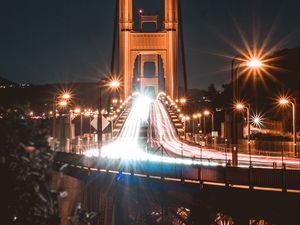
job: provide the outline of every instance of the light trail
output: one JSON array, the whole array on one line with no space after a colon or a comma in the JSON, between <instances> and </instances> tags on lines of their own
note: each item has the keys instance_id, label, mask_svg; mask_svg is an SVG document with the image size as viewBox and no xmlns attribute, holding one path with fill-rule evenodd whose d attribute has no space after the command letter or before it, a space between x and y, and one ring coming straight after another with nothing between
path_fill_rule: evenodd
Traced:
<instances>
[{"instance_id":1,"label":"light trail","mask_svg":"<svg viewBox=\"0 0 300 225\"><path fill-rule=\"evenodd\" d=\"M114 142L103 147L101 153L101 157L130 159L133 157L141 157L143 152L139 142L141 127L145 125L148 121L150 107L151 103L151 99L145 96L138 96L137 99L134 99L133 106L130 112L118 137Z\"/></svg>"},{"instance_id":2,"label":"light trail","mask_svg":"<svg viewBox=\"0 0 300 225\"><path fill-rule=\"evenodd\" d=\"M184 159L176 157L168 157L160 155L148 153L144 145L139 141L141 128L146 125L148 125L150 110L155 104L151 103L154 101L149 98L144 96L138 96L134 103L132 108L117 139L110 144L103 146L101 153L101 157L106 158L114 159L131 160L148 161L162 163L172 163L188 165L205 165L216 166L219 164L215 162L203 161L196 161L191 158L186 158ZM90 149L92 150L86 152L86 157L97 157L99 152L95 149ZM148 140L144 140L145 142Z\"/></svg>"},{"instance_id":3,"label":"light trail","mask_svg":"<svg viewBox=\"0 0 300 225\"><path fill-rule=\"evenodd\" d=\"M150 143L152 148L162 148L167 154L172 155L179 156L187 158L197 159L201 158L220 161L223 161L225 165L226 158L231 160L231 153L227 153L218 151L213 149L208 149L200 147L187 144L181 141L179 137L168 113L164 105L159 100L155 100L153 104L150 114L150 130L149 134L150 138ZM252 166L266 167L268 168L273 167L274 161L277 165L281 165L282 161L281 157L260 156L256 155L252 155ZM295 168L299 167L300 163L299 159L289 158L285 158L284 161L287 167ZM249 155L240 153L238 154L239 162L240 166L250 166Z\"/></svg>"},{"instance_id":4,"label":"light trail","mask_svg":"<svg viewBox=\"0 0 300 225\"><path fill-rule=\"evenodd\" d=\"M102 147L101 153L101 157L113 159L148 161L163 163L172 163L190 165L195 165L224 166L231 158L231 153L220 152L214 149L209 149L198 146L188 144L182 141L177 134L176 130L170 117L164 105L158 100L154 101L144 96L137 96L133 101L133 105L131 110L117 139L113 142ZM281 157L275 157L252 155L252 165L256 167L273 168L273 163L281 164ZM249 155L238 153L239 163L239 167L250 167ZM298 168L300 164L299 159L285 158L284 162L288 168ZM140 136L141 130L149 125L148 134L148 143L151 150L147 150L146 145L147 140ZM92 149L86 152L86 156L91 157L98 157L98 149ZM155 149L159 149L159 152L155 151Z\"/></svg>"}]
</instances>

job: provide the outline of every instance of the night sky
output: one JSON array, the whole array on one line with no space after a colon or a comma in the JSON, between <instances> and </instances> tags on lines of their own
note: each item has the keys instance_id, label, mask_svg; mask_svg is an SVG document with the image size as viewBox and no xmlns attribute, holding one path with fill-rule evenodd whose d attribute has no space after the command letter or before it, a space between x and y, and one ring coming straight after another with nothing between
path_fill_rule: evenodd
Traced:
<instances>
[{"instance_id":1,"label":"night sky","mask_svg":"<svg viewBox=\"0 0 300 225\"><path fill-rule=\"evenodd\" d=\"M114 7L115 0L1 0L0 7L0 76L15 82L34 83L38 84L62 82L75 82L79 81L94 82L109 72L113 31ZM240 47L244 47L238 30L243 32L251 45L254 32L258 37L258 43L262 43L271 29L272 31L268 46L271 47L278 42L282 41L277 50L299 46L299 0L183 0L182 5L189 88L205 88L211 83L215 83L219 87L229 80L230 59L223 56L232 56L238 53L230 42ZM147 13L156 12L163 4L163 0L134 0L134 14L141 6Z\"/></svg>"}]
</instances>

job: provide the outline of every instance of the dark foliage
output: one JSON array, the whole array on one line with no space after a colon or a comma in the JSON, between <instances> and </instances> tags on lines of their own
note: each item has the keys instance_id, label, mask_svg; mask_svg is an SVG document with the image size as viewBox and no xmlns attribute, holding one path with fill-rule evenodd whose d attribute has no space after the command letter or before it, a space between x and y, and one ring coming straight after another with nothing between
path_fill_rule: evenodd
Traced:
<instances>
[{"instance_id":1,"label":"dark foliage","mask_svg":"<svg viewBox=\"0 0 300 225\"><path fill-rule=\"evenodd\" d=\"M50 189L51 168L53 155L48 149L47 136L46 130L43 126L42 121L32 120L26 117L26 112L20 109L16 110L2 110L0 112L0 151L1 197L0 206L1 210L0 219L0 224L11 225L9 224L28 225L54 225L59 224L58 208L57 203L57 193L52 193Z\"/></svg>"}]
</instances>

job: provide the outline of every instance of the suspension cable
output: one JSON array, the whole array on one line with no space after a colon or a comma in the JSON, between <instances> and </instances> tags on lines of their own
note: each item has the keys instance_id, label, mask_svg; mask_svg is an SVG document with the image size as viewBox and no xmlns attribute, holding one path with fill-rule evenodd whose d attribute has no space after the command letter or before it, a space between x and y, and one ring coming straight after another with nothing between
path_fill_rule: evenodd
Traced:
<instances>
[{"instance_id":1,"label":"suspension cable","mask_svg":"<svg viewBox=\"0 0 300 225\"><path fill-rule=\"evenodd\" d=\"M181 4L181 0L178 0L179 18L179 25L180 35L182 59L183 70L184 86L184 93L186 98L187 96L188 86L187 81L187 77L186 60L185 51L184 42L183 25L182 15Z\"/></svg>"},{"instance_id":2,"label":"suspension cable","mask_svg":"<svg viewBox=\"0 0 300 225\"><path fill-rule=\"evenodd\" d=\"M111 75L114 75L115 71L115 54L116 48L117 42L116 44L117 38L118 27L119 11L119 0L116 0L115 7L115 12L114 23L114 27L113 40L112 47L111 64L110 71Z\"/></svg>"}]
</instances>

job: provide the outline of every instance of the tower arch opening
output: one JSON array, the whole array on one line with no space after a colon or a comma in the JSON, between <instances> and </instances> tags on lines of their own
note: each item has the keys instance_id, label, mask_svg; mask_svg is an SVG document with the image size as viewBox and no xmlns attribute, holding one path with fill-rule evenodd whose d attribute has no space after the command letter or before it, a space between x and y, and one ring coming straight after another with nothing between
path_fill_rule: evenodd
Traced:
<instances>
[{"instance_id":1,"label":"tower arch opening","mask_svg":"<svg viewBox=\"0 0 300 225\"><path fill-rule=\"evenodd\" d=\"M178 94L178 38L178 0L164 0L159 2L164 2L163 19L163 29L155 32L142 32L134 30L133 25L134 21L132 7L133 0L120 0L119 15L119 22L120 70L120 74L124 82L123 96L126 97L132 94L133 91L139 88L141 92L144 87L149 86L154 87L156 95L160 91L165 91L170 97L175 98ZM155 77L148 77L148 73L144 74L144 64L147 60L155 64ZM147 22L155 22L156 27L159 20L157 16L150 16L148 17L141 17ZM150 5L154 5L152 0Z\"/></svg>"}]
</instances>

